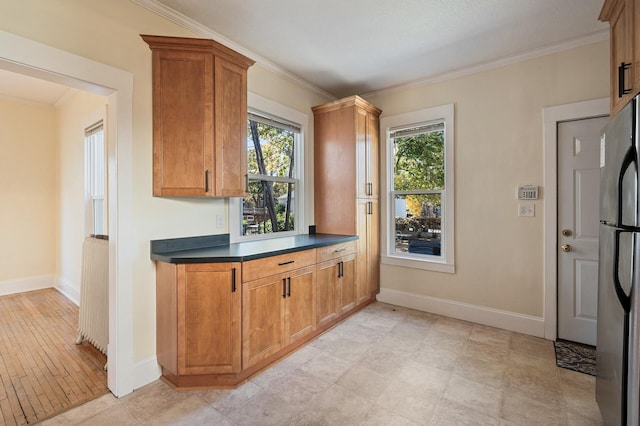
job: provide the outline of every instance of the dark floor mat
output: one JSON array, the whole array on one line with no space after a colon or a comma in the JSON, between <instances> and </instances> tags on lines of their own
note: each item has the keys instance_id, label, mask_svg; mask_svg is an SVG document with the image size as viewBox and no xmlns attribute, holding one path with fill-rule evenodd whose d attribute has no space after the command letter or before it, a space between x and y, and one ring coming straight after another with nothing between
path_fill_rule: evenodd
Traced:
<instances>
[{"instance_id":1,"label":"dark floor mat","mask_svg":"<svg viewBox=\"0 0 640 426\"><path fill-rule=\"evenodd\" d=\"M566 341L556 341L554 343L556 358L556 363L558 367L564 368L587 374L594 376L596 375L596 352L595 347Z\"/></svg>"}]
</instances>

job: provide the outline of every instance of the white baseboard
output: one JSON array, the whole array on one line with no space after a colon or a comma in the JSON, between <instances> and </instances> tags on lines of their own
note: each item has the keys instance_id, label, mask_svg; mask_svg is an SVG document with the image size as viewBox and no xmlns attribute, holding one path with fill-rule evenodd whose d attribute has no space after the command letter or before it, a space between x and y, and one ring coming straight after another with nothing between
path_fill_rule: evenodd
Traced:
<instances>
[{"instance_id":1,"label":"white baseboard","mask_svg":"<svg viewBox=\"0 0 640 426\"><path fill-rule=\"evenodd\" d=\"M55 277L52 275L44 275L42 276L38 276L6 281L0 282L0 296L24 292L37 290L54 287L55 281Z\"/></svg>"},{"instance_id":2,"label":"white baseboard","mask_svg":"<svg viewBox=\"0 0 640 426\"><path fill-rule=\"evenodd\" d=\"M64 295L75 304L79 307L80 301L80 293L77 286L76 286L70 281L62 277L56 277L55 282L55 287L58 291Z\"/></svg>"},{"instance_id":3,"label":"white baseboard","mask_svg":"<svg viewBox=\"0 0 640 426\"><path fill-rule=\"evenodd\" d=\"M133 389L138 389L158 379L161 375L161 368L157 361L156 355L144 361L138 363L134 366L134 370Z\"/></svg>"},{"instance_id":4,"label":"white baseboard","mask_svg":"<svg viewBox=\"0 0 640 426\"><path fill-rule=\"evenodd\" d=\"M378 301L459 319L539 337L544 337L544 318L506 311L444 299L421 295L390 289L382 288L377 297Z\"/></svg>"}]
</instances>

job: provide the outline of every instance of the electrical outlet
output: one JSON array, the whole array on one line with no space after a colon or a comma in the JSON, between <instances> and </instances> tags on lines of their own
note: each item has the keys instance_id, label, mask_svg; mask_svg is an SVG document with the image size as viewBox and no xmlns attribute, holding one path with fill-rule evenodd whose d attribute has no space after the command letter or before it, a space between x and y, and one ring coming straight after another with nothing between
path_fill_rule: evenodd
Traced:
<instances>
[{"instance_id":1,"label":"electrical outlet","mask_svg":"<svg viewBox=\"0 0 640 426\"><path fill-rule=\"evenodd\" d=\"M535 205L533 204L519 204L518 207L518 216L521 217L534 217L535 215Z\"/></svg>"},{"instance_id":2,"label":"electrical outlet","mask_svg":"<svg viewBox=\"0 0 640 426\"><path fill-rule=\"evenodd\" d=\"M220 214L217 214L216 217L216 224L217 228L224 228L225 224L225 219L224 215Z\"/></svg>"}]
</instances>

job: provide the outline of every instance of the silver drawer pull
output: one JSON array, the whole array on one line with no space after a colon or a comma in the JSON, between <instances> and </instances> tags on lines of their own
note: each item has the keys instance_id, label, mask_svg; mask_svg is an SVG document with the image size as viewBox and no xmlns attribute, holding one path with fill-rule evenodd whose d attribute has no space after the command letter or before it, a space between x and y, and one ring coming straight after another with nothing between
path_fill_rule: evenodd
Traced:
<instances>
[{"instance_id":1,"label":"silver drawer pull","mask_svg":"<svg viewBox=\"0 0 640 426\"><path fill-rule=\"evenodd\" d=\"M336 249L335 252L337 253L346 251L346 248L342 248L340 249Z\"/></svg>"}]
</instances>

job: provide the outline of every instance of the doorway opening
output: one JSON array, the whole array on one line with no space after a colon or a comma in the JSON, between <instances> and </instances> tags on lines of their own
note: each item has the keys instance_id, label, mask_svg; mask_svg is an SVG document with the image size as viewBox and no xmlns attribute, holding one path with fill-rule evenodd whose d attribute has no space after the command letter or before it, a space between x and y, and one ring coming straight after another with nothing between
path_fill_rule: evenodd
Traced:
<instances>
[{"instance_id":1,"label":"doorway opening","mask_svg":"<svg viewBox=\"0 0 640 426\"><path fill-rule=\"evenodd\" d=\"M132 226L132 107L133 75L128 72L2 31L0 31L0 69L42 79L108 97L107 146L109 161L108 172L109 204L108 213L110 228L109 253L109 306L108 387L115 396L123 396L134 390L133 351L132 269L131 264L133 245L129 242Z\"/></svg>"}]
</instances>

